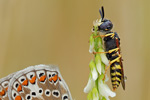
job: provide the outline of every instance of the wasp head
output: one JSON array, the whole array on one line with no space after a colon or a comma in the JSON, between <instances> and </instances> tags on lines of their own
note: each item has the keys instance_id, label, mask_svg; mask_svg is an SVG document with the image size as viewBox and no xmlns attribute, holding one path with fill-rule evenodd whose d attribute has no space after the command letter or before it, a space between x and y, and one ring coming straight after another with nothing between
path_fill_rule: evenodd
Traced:
<instances>
[{"instance_id":1,"label":"wasp head","mask_svg":"<svg viewBox=\"0 0 150 100\"><path fill-rule=\"evenodd\" d=\"M102 5L101 11L99 8L99 10L101 17L100 24L98 26L98 31L105 32L107 32L111 31L111 30L113 26L112 22L110 20L106 19L104 19L104 9Z\"/></svg>"}]
</instances>

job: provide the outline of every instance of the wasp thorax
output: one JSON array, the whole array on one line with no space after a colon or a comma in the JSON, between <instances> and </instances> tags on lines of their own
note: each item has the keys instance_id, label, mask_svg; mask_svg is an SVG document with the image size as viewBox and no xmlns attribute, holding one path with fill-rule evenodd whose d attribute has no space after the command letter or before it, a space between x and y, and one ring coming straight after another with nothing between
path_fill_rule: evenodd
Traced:
<instances>
[{"instance_id":1,"label":"wasp thorax","mask_svg":"<svg viewBox=\"0 0 150 100\"><path fill-rule=\"evenodd\" d=\"M111 30L113 26L112 22L110 20L104 19L103 21L102 19L102 23L99 27L98 25L98 31L107 32Z\"/></svg>"}]
</instances>

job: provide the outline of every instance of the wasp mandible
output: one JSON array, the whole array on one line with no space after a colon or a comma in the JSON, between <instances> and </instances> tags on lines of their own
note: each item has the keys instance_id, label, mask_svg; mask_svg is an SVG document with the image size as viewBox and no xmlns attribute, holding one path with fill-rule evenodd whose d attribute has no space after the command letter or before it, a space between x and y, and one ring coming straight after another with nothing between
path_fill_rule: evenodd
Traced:
<instances>
[{"instance_id":1,"label":"wasp mandible","mask_svg":"<svg viewBox=\"0 0 150 100\"><path fill-rule=\"evenodd\" d=\"M112 84L113 90L116 90L119 86L121 82L122 84L122 86L125 91L125 83L123 67L121 54L120 53L120 39L117 33L116 32L112 32L111 30L113 27L113 25L111 21L107 19L104 19L104 9L103 5L99 11L101 16L101 20L99 21L97 25L98 25L98 29L97 30L98 32L102 32L103 34L104 35L99 35L96 37L102 37L104 42L105 50L105 52L94 52L97 53L106 53L106 55L109 61L110 61L110 65L106 68L107 70L110 66L110 73ZM106 69L105 72L107 71Z\"/></svg>"}]
</instances>

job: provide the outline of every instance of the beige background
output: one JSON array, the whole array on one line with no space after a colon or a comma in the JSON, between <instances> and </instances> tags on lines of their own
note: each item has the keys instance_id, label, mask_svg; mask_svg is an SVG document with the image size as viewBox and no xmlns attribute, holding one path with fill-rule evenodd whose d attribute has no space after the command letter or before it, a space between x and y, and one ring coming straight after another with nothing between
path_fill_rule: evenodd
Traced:
<instances>
[{"instance_id":1,"label":"beige background","mask_svg":"<svg viewBox=\"0 0 150 100\"><path fill-rule=\"evenodd\" d=\"M124 61L124 65L125 73L128 78L126 84L126 89L124 92L121 86L116 92L118 95L110 100L150 100L150 79L149 74L150 66L149 62L150 62L149 52L150 48L150 31L149 33L150 14L149 10L150 8L148 0L81 0L0 0L0 78L31 65L44 64L55 64L59 65L61 72L71 91L72 95L75 100L86 100L87 94L83 94L83 89L87 82L89 73L89 69L88 65L90 61L94 56L88 52L89 45L88 42L91 31L93 21L101 17L100 16L98 10L102 5L105 7L105 17L111 19L114 25L113 30L118 32L121 39L122 54ZM110 80L108 83L111 88Z\"/></svg>"}]
</instances>

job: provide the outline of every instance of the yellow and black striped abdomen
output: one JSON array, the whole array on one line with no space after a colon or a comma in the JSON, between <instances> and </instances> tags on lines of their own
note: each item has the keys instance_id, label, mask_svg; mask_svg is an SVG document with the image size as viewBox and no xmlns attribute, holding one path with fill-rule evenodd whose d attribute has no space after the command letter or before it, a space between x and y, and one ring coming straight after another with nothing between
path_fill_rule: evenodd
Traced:
<instances>
[{"instance_id":1,"label":"yellow and black striped abdomen","mask_svg":"<svg viewBox=\"0 0 150 100\"><path fill-rule=\"evenodd\" d=\"M117 89L117 87L119 87L121 80L122 73L121 72L121 68L123 67L121 67L119 62L113 62L115 63L111 64L110 68L110 72L112 84L113 90Z\"/></svg>"}]
</instances>

